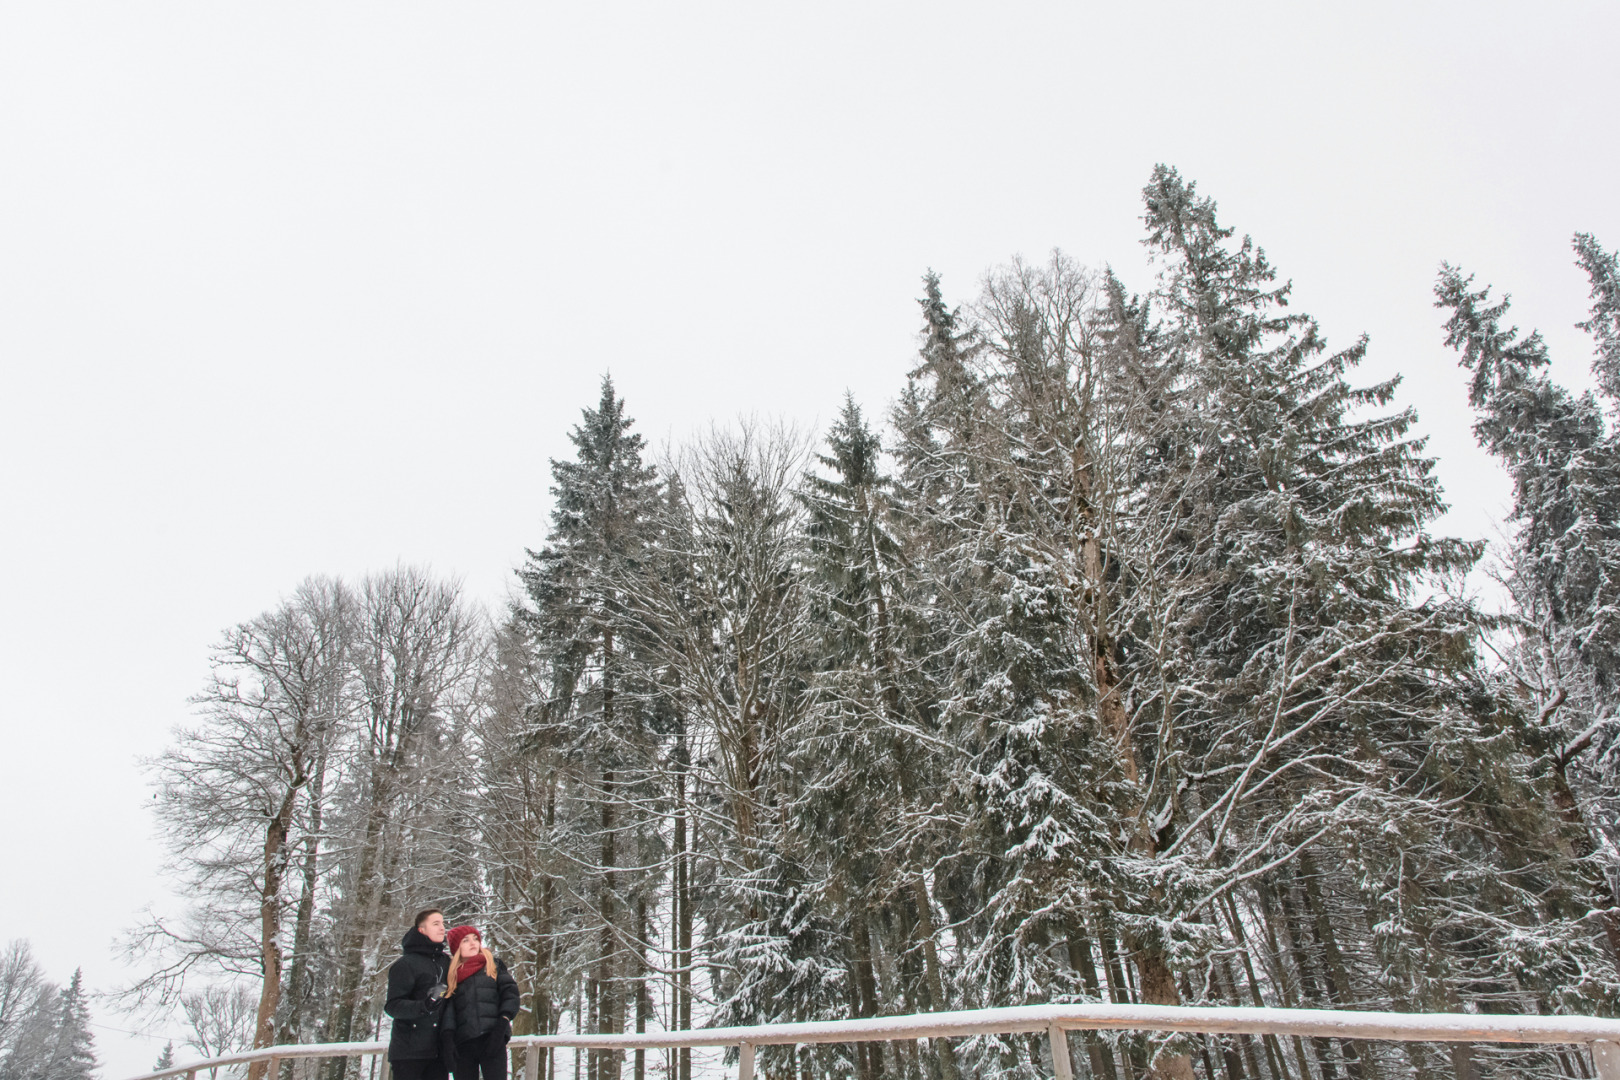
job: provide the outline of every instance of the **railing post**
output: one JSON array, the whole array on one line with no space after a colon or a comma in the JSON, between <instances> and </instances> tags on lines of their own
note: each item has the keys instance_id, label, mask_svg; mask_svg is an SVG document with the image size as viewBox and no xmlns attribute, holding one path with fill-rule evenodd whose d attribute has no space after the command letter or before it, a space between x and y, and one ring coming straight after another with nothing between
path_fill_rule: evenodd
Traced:
<instances>
[{"instance_id":1,"label":"railing post","mask_svg":"<svg viewBox=\"0 0 1620 1080\"><path fill-rule=\"evenodd\" d=\"M524 1080L538 1080L541 1052L541 1047L535 1044L530 1044L526 1049L524 1064Z\"/></svg>"},{"instance_id":2,"label":"railing post","mask_svg":"<svg viewBox=\"0 0 1620 1080\"><path fill-rule=\"evenodd\" d=\"M1072 1066L1065 1032L1056 1022L1048 1026L1050 1050L1055 1080L1073 1080Z\"/></svg>"},{"instance_id":3,"label":"railing post","mask_svg":"<svg viewBox=\"0 0 1620 1080\"><path fill-rule=\"evenodd\" d=\"M755 1049L753 1044L745 1042L740 1044L738 1080L753 1080L754 1076L755 1056Z\"/></svg>"},{"instance_id":4,"label":"railing post","mask_svg":"<svg viewBox=\"0 0 1620 1080\"><path fill-rule=\"evenodd\" d=\"M1599 1080L1620 1080L1620 1046L1613 1042L1600 1040L1590 1044L1594 1064Z\"/></svg>"},{"instance_id":5,"label":"railing post","mask_svg":"<svg viewBox=\"0 0 1620 1080\"><path fill-rule=\"evenodd\" d=\"M391 1064L386 1051L380 1054L381 1062L379 1072L380 1075L379 1080L390 1080L391 1076Z\"/></svg>"}]
</instances>

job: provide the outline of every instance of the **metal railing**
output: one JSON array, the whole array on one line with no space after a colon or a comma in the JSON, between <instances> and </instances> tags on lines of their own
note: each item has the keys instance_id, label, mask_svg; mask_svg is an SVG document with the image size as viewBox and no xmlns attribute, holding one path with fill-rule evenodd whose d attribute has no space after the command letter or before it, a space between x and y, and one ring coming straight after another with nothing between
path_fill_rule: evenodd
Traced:
<instances>
[{"instance_id":1,"label":"metal railing","mask_svg":"<svg viewBox=\"0 0 1620 1080\"><path fill-rule=\"evenodd\" d=\"M1421 1014L1280 1008L1194 1007L1083 1003L1002 1008L819 1022L620 1034L562 1034L513 1037L509 1047L525 1051L523 1080L538 1080L543 1050L567 1047L592 1050L738 1047L738 1080L754 1080L755 1047L766 1045L791 1045L952 1038L992 1034L1047 1033L1055 1080L1074 1080L1066 1031L1124 1030L1208 1034L1297 1036L1341 1039L1465 1043L1586 1044L1600 1080L1620 1080L1620 1019L1567 1016L1472 1014ZM268 1079L274 1080L281 1061L312 1058L348 1058L387 1054L385 1041L277 1046L199 1061L143 1075L132 1080L196 1079L200 1071L244 1063L269 1062Z\"/></svg>"}]
</instances>

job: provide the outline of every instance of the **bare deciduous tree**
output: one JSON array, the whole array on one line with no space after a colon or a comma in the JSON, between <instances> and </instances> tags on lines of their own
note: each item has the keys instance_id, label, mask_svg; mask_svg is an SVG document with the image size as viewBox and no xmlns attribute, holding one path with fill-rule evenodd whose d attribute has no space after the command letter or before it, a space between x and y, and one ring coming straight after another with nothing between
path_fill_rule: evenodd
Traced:
<instances>
[{"instance_id":1,"label":"bare deciduous tree","mask_svg":"<svg viewBox=\"0 0 1620 1080\"><path fill-rule=\"evenodd\" d=\"M42 1048L48 1034L51 1006L59 989L46 978L27 940L18 939L8 943L0 954L0 1076L9 1079L23 1075L24 1063Z\"/></svg>"},{"instance_id":2,"label":"bare deciduous tree","mask_svg":"<svg viewBox=\"0 0 1620 1080\"><path fill-rule=\"evenodd\" d=\"M248 987L237 984L212 984L200 990L183 992L178 1001L190 1033L186 1043L206 1059L225 1055L245 1048L253 1041L259 998ZM210 1078L217 1077L219 1071L217 1067L210 1070Z\"/></svg>"},{"instance_id":3,"label":"bare deciduous tree","mask_svg":"<svg viewBox=\"0 0 1620 1080\"><path fill-rule=\"evenodd\" d=\"M214 651L212 681L194 700L198 722L177 731L174 745L151 764L158 797L158 813L172 850L171 866L188 885L193 904L176 924L157 918L131 937L132 952L160 957L160 967L126 991L131 1001L169 1003L184 992L186 977L199 968L259 976L261 986L251 1040L254 1045L271 1045L283 986L283 938L289 870L299 850L318 844L318 838L294 835L307 790L329 756L345 725L347 648L353 629L353 602L347 589L335 580L312 577L282 605L230 630Z\"/></svg>"},{"instance_id":4,"label":"bare deciduous tree","mask_svg":"<svg viewBox=\"0 0 1620 1080\"><path fill-rule=\"evenodd\" d=\"M350 649L356 730L342 849L342 875L333 913L336 973L326 1037L343 1042L354 1036L357 1021L369 1024L383 947L386 929L408 922L408 911L422 899L398 892L416 865L453 840L422 813L424 797L442 804L455 793L444 781L452 767L443 753L457 718L474 697L487 642L482 617L462 601L459 585L436 580L421 569L403 567L364 578L357 591L355 630Z\"/></svg>"}]
</instances>

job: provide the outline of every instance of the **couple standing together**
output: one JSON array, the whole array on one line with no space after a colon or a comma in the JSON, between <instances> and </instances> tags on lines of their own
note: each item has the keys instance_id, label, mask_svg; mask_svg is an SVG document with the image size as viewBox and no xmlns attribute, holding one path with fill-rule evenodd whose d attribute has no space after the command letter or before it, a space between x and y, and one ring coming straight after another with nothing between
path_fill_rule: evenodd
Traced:
<instances>
[{"instance_id":1,"label":"couple standing together","mask_svg":"<svg viewBox=\"0 0 1620 1080\"><path fill-rule=\"evenodd\" d=\"M436 908L417 913L414 926L402 938L403 955L389 967L385 1011L393 1020L388 1057L396 1080L444 1080L449 1071L459 1080L506 1080L508 1061L506 1045L512 1034L511 1024L520 1009L520 990L503 962L484 947L478 930L469 924L446 930L444 915Z\"/></svg>"}]
</instances>

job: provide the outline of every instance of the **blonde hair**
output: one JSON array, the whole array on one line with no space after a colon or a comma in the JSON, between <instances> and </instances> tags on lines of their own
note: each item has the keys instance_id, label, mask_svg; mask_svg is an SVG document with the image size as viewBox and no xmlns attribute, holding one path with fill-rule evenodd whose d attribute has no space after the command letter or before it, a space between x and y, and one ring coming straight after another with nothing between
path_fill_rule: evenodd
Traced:
<instances>
[{"instance_id":1,"label":"blonde hair","mask_svg":"<svg viewBox=\"0 0 1620 1080\"><path fill-rule=\"evenodd\" d=\"M446 998L454 994L458 983L457 974L462 964L456 958L452 958L452 963L447 978ZM496 976L496 969L493 954L488 948L482 948L481 952L485 962L484 971L493 980Z\"/></svg>"}]
</instances>

